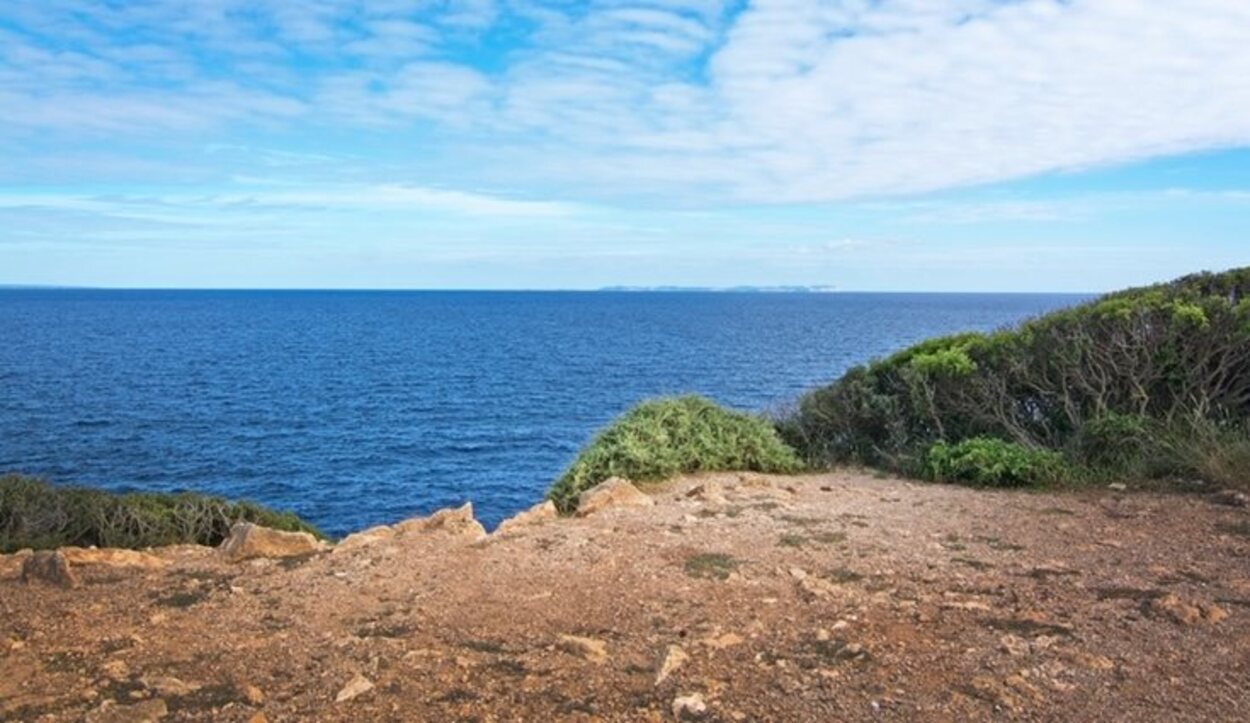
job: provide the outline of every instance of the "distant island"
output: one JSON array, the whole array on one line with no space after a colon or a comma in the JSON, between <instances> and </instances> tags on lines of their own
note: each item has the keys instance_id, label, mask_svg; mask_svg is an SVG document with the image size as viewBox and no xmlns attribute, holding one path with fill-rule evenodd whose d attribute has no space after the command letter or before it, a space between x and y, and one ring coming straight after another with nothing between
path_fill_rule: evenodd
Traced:
<instances>
[{"instance_id":1,"label":"distant island","mask_svg":"<svg viewBox=\"0 0 1250 723\"><path fill-rule=\"evenodd\" d=\"M836 292L837 288L833 286L812 285L760 286L742 285L744 286L718 287L686 286L614 286L602 287L597 291L606 292L710 292L733 293L829 293Z\"/></svg>"}]
</instances>

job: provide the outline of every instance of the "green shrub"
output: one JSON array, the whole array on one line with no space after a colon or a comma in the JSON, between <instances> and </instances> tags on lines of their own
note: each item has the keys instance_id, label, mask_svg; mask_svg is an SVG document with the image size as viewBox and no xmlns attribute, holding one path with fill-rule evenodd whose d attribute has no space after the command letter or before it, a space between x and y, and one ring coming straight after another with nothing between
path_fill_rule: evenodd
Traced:
<instances>
[{"instance_id":1,"label":"green shrub","mask_svg":"<svg viewBox=\"0 0 1250 723\"><path fill-rule=\"evenodd\" d=\"M926 456L924 469L926 477L941 482L959 482L978 486L999 487L1033 487L1064 481L1068 476L1063 456L1055 452L1027 448L1021 445L993 438L976 437L953 444L939 442L931 447Z\"/></svg>"},{"instance_id":2,"label":"green shrub","mask_svg":"<svg viewBox=\"0 0 1250 723\"><path fill-rule=\"evenodd\" d=\"M1015 441L1026 448L1064 453L1093 476L1117 474L1164 476L1205 466L1207 476L1231 478L1220 460L1240 443L1223 441L1213 445L1203 426L1244 430L1250 414L1250 267L1217 274L1198 274L1153 287L1123 291L991 334L964 334L927 341L883 359L849 370L840 380L802 396L793 412L778 420L778 430L812 467L851 462L912 474L924 468L933 445L986 437Z\"/></svg>"},{"instance_id":3,"label":"green shrub","mask_svg":"<svg viewBox=\"0 0 1250 723\"><path fill-rule=\"evenodd\" d=\"M113 494L100 490L70 486L56 486L34 478L17 475L0 476L0 553L10 553L23 548L48 549L65 546L140 548L183 543L218 545L236 521L247 521L284 531L305 531L324 538L320 532L291 513L275 512L250 502L231 502L218 498L189 493L168 494L146 493Z\"/></svg>"},{"instance_id":4,"label":"green shrub","mask_svg":"<svg viewBox=\"0 0 1250 723\"><path fill-rule=\"evenodd\" d=\"M1075 456L1087 466L1108 473L1134 476L1147 474L1152 465L1157 439L1153 433L1151 420L1140 415L1109 413L1085 423L1077 434Z\"/></svg>"},{"instance_id":5,"label":"green shrub","mask_svg":"<svg viewBox=\"0 0 1250 723\"><path fill-rule=\"evenodd\" d=\"M563 513L575 509L579 493L613 476L618 476L637 482L662 480L680 473L722 470L789 473L803 468L793 450L786 445L767 421L748 415L727 410L701 397L684 396L647 401L635 407L598 434L548 492L548 496Z\"/></svg>"}]
</instances>

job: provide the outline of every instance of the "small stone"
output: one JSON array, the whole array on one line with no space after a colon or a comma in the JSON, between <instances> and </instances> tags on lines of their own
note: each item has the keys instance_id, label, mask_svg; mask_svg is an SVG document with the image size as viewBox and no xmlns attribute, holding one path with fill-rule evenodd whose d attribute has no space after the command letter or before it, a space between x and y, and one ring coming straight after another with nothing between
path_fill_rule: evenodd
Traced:
<instances>
[{"instance_id":1,"label":"small stone","mask_svg":"<svg viewBox=\"0 0 1250 723\"><path fill-rule=\"evenodd\" d=\"M1108 485L1108 488L1114 491L1118 491L1122 492L1127 490L1127 485L1123 483L1112 483Z\"/></svg>"},{"instance_id":2,"label":"small stone","mask_svg":"<svg viewBox=\"0 0 1250 723\"><path fill-rule=\"evenodd\" d=\"M645 507L655 505L654 500L629 482L619 477L613 477L588 490L581 493L578 499L577 516L584 517L609 508L622 507Z\"/></svg>"},{"instance_id":3,"label":"small stone","mask_svg":"<svg viewBox=\"0 0 1250 723\"><path fill-rule=\"evenodd\" d=\"M689 695L677 696L672 703L672 714L678 720L696 720L704 718L707 714L707 706L701 694L695 693Z\"/></svg>"},{"instance_id":4,"label":"small stone","mask_svg":"<svg viewBox=\"0 0 1250 723\"><path fill-rule=\"evenodd\" d=\"M336 695L335 702L339 704L350 701L373 690L374 685L368 678L358 673L354 678L345 685Z\"/></svg>"},{"instance_id":5,"label":"small stone","mask_svg":"<svg viewBox=\"0 0 1250 723\"><path fill-rule=\"evenodd\" d=\"M78 587L78 581L71 568L68 559L59 551L37 551L25 559L22 566L21 579L23 583L29 583L35 581L46 583L69 589Z\"/></svg>"},{"instance_id":6,"label":"small stone","mask_svg":"<svg viewBox=\"0 0 1250 723\"><path fill-rule=\"evenodd\" d=\"M605 641L583 637L568 635L561 635L558 642L558 647L565 652L578 656L597 665L605 664L609 658Z\"/></svg>"},{"instance_id":7,"label":"small stone","mask_svg":"<svg viewBox=\"0 0 1250 723\"><path fill-rule=\"evenodd\" d=\"M129 678L130 674L130 670L128 664L122 660L110 660L101 665L100 669L104 677L112 681L123 681Z\"/></svg>"},{"instance_id":8,"label":"small stone","mask_svg":"<svg viewBox=\"0 0 1250 723\"><path fill-rule=\"evenodd\" d=\"M283 558L310 554L324 549L325 545L307 532L286 532L272 529L246 522L237 522L232 526L230 534L218 548L221 555L229 562L237 562L257 558Z\"/></svg>"},{"instance_id":9,"label":"small stone","mask_svg":"<svg viewBox=\"0 0 1250 723\"><path fill-rule=\"evenodd\" d=\"M194 693L200 689L199 685L186 683L176 677L156 677L152 678L143 678L141 682L144 687L160 696L171 697L183 697Z\"/></svg>"},{"instance_id":10,"label":"small stone","mask_svg":"<svg viewBox=\"0 0 1250 723\"><path fill-rule=\"evenodd\" d=\"M263 705L266 699L263 690L254 685L244 683L236 687L241 698L250 705L254 707L258 707Z\"/></svg>"},{"instance_id":11,"label":"small stone","mask_svg":"<svg viewBox=\"0 0 1250 723\"><path fill-rule=\"evenodd\" d=\"M670 645L656 677L655 684L657 686L661 685L675 670L689 660L689 657L681 647L676 645Z\"/></svg>"},{"instance_id":12,"label":"small stone","mask_svg":"<svg viewBox=\"0 0 1250 723\"><path fill-rule=\"evenodd\" d=\"M1016 657L1027 655L1030 651L1030 646L1028 642L1015 635L1005 635L1000 638L1000 648L1009 655Z\"/></svg>"},{"instance_id":13,"label":"small stone","mask_svg":"<svg viewBox=\"0 0 1250 723\"><path fill-rule=\"evenodd\" d=\"M714 649L721 650L743 644L744 640L741 636L731 632L717 636L706 638L701 641L703 644Z\"/></svg>"},{"instance_id":14,"label":"small stone","mask_svg":"<svg viewBox=\"0 0 1250 723\"><path fill-rule=\"evenodd\" d=\"M249 718L248 723L269 723L267 718L262 712L258 712Z\"/></svg>"},{"instance_id":15,"label":"small stone","mask_svg":"<svg viewBox=\"0 0 1250 723\"><path fill-rule=\"evenodd\" d=\"M154 699L130 705L121 705L112 700L106 700L97 708L86 715L84 719L87 723L155 723L168 715L168 706L162 699Z\"/></svg>"},{"instance_id":16,"label":"small stone","mask_svg":"<svg viewBox=\"0 0 1250 723\"><path fill-rule=\"evenodd\" d=\"M694 487L686 493L686 497L714 504L722 504L726 502L724 494L724 488L718 482L712 481L706 481Z\"/></svg>"}]
</instances>

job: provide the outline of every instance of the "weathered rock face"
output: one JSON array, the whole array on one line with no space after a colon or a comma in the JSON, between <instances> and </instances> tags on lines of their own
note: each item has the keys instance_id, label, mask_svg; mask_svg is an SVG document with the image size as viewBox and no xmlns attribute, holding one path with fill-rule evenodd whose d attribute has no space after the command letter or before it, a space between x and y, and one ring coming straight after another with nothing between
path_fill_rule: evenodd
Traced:
<instances>
[{"instance_id":1,"label":"weathered rock face","mask_svg":"<svg viewBox=\"0 0 1250 723\"><path fill-rule=\"evenodd\" d=\"M428 517L409 520L397 524L393 527L397 533L406 534L417 532L445 532L459 536L464 536L478 539L486 535L485 529L474 517L472 503L466 503L458 508L447 508L439 510Z\"/></svg>"},{"instance_id":2,"label":"weathered rock face","mask_svg":"<svg viewBox=\"0 0 1250 723\"><path fill-rule=\"evenodd\" d=\"M59 551L43 551L35 552L24 560L21 575L22 582L29 583L35 581L51 584L64 588L76 588L79 583L70 566L68 559Z\"/></svg>"},{"instance_id":3,"label":"weathered rock face","mask_svg":"<svg viewBox=\"0 0 1250 723\"><path fill-rule=\"evenodd\" d=\"M577 516L586 516L594 514L606 509L617 507L645 507L655 505L654 500L629 482L621 478L613 477L588 490L582 492L578 499Z\"/></svg>"},{"instance_id":4,"label":"weathered rock face","mask_svg":"<svg viewBox=\"0 0 1250 723\"><path fill-rule=\"evenodd\" d=\"M558 514L557 509L552 501L547 500L531 507L500 523L495 533L501 534L536 525L548 520L556 518Z\"/></svg>"},{"instance_id":5,"label":"weathered rock face","mask_svg":"<svg viewBox=\"0 0 1250 723\"><path fill-rule=\"evenodd\" d=\"M237 562L254 558L283 558L313 553L321 550L326 546L310 534L303 532L284 532L240 521L232 527L230 535L219 547L220 554L228 561Z\"/></svg>"}]
</instances>

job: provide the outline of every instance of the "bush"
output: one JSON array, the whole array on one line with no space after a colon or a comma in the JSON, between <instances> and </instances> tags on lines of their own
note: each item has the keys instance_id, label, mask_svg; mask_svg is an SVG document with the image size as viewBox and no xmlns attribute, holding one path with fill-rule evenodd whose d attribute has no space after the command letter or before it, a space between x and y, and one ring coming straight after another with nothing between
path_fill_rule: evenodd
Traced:
<instances>
[{"instance_id":1,"label":"bush","mask_svg":"<svg viewBox=\"0 0 1250 723\"><path fill-rule=\"evenodd\" d=\"M218 498L189 493L167 494L145 493L115 494L88 488L52 485L44 481L20 475L0 476L0 553L10 553L24 548L49 549L64 546L139 548L185 543L215 546L224 540L235 521L247 521L284 531L305 531L324 538L317 529L290 513L275 512L250 502L231 502Z\"/></svg>"},{"instance_id":2,"label":"bush","mask_svg":"<svg viewBox=\"0 0 1250 723\"><path fill-rule=\"evenodd\" d=\"M943 442L932 445L926 456L924 469L926 477L941 482L960 482L979 486L1000 487L1031 487L1064 481L1068 476L1063 456L1055 452L1027 448L1021 445L993 438L978 437L965 440L953 445Z\"/></svg>"},{"instance_id":3,"label":"bush","mask_svg":"<svg viewBox=\"0 0 1250 723\"><path fill-rule=\"evenodd\" d=\"M1153 423L1147 418L1139 415L1109 413L1086 423L1077 434L1074 456L1091 468L1107 473L1133 476L1146 475L1153 469L1157 469L1158 435L1152 431Z\"/></svg>"},{"instance_id":4,"label":"bush","mask_svg":"<svg viewBox=\"0 0 1250 723\"><path fill-rule=\"evenodd\" d=\"M1117 293L992 334L965 334L931 340L849 371L838 381L801 397L794 411L777 422L780 433L811 466L854 462L911 474L923 469L933 445L988 437L1065 454L1092 473L1166 475L1170 466L1197 468L1194 457L1205 456L1208 476L1230 477L1215 451L1234 443L1211 447L1203 428L1245 429L1250 407L1250 267L1217 274L1197 274L1167 284Z\"/></svg>"},{"instance_id":5,"label":"bush","mask_svg":"<svg viewBox=\"0 0 1250 723\"><path fill-rule=\"evenodd\" d=\"M662 480L680 473L725 470L787 473L799 471L802 466L794 451L785 444L766 420L724 409L701 397L685 396L643 402L598 434L548 492L548 496L563 513L575 510L579 493L613 476L619 476L637 482Z\"/></svg>"}]
</instances>

